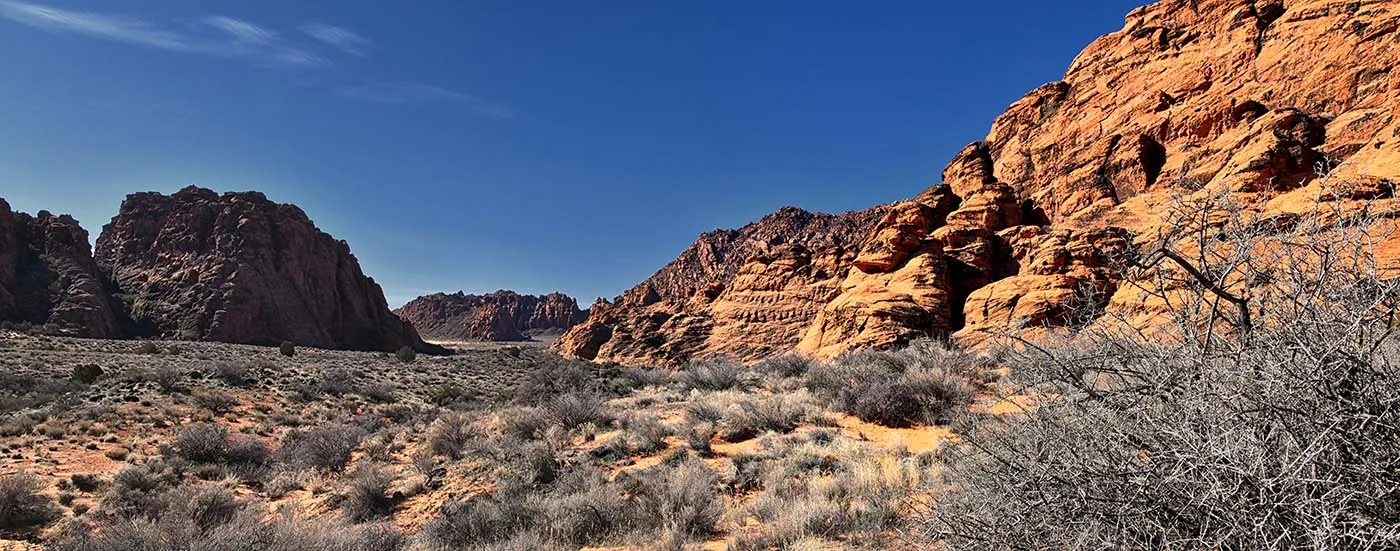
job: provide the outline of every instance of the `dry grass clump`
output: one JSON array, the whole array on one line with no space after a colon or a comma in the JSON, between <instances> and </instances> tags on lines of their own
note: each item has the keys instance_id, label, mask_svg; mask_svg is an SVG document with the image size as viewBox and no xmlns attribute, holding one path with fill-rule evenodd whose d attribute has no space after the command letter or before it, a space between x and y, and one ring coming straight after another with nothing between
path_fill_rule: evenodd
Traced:
<instances>
[{"instance_id":1,"label":"dry grass clump","mask_svg":"<svg viewBox=\"0 0 1400 551\"><path fill-rule=\"evenodd\" d=\"M742 364L726 359L707 360L693 361L685 365L676 373L675 377L685 388L714 391L738 389L748 385L752 382L748 372Z\"/></svg>"},{"instance_id":2,"label":"dry grass clump","mask_svg":"<svg viewBox=\"0 0 1400 551\"><path fill-rule=\"evenodd\" d=\"M282 438L278 453L281 461L297 467L337 472L344 470L351 460L351 455L365 435L361 428L344 425L334 425L305 430L293 430L286 432Z\"/></svg>"},{"instance_id":3,"label":"dry grass clump","mask_svg":"<svg viewBox=\"0 0 1400 551\"><path fill-rule=\"evenodd\" d=\"M193 494L195 501L171 509L157 519L142 518L96 525L79 523L71 527L62 539L51 547L56 551L240 551L250 549L273 551L397 551L406 548L407 539L392 526L385 524L346 525L326 519L312 520L286 515L265 519L261 512L217 490L204 490L213 485L204 485Z\"/></svg>"},{"instance_id":4,"label":"dry grass clump","mask_svg":"<svg viewBox=\"0 0 1400 551\"><path fill-rule=\"evenodd\" d=\"M572 392L555 396L543 401L543 408L552 418L553 422L562 426L566 429L572 429L587 423L596 423L600 421L607 415L603 396L597 393L589 392Z\"/></svg>"},{"instance_id":5,"label":"dry grass clump","mask_svg":"<svg viewBox=\"0 0 1400 551\"><path fill-rule=\"evenodd\" d=\"M947 424L961 414L975 397L976 383L988 380L991 372L984 358L951 349L932 341L917 341L904 349L886 351L866 350L847 354L833 362L815 365L808 371L806 385L812 392L830 399L840 410L866 421L893 427L905 427L917 424Z\"/></svg>"},{"instance_id":6,"label":"dry grass clump","mask_svg":"<svg viewBox=\"0 0 1400 551\"><path fill-rule=\"evenodd\" d=\"M730 548L740 550L793 549L803 542L813 543L842 541L862 548L877 545L888 531L905 527L903 513L909 507L912 497L931 477L929 468L913 458L895 460L859 454L840 461L829 455L799 453L772 465L764 483L764 491L745 512L759 522L760 528L736 538Z\"/></svg>"},{"instance_id":7,"label":"dry grass clump","mask_svg":"<svg viewBox=\"0 0 1400 551\"><path fill-rule=\"evenodd\" d=\"M469 415L458 412L449 412L442 415L430 425L426 437L429 448L433 454L455 460L461 458L469 443L485 435L473 425L474 419Z\"/></svg>"},{"instance_id":8,"label":"dry grass clump","mask_svg":"<svg viewBox=\"0 0 1400 551\"><path fill-rule=\"evenodd\" d=\"M393 474L387 467L373 463L361 463L350 476L347 489L340 506L352 522L359 523L384 519L392 513L398 502L397 496L391 494L391 487L395 481Z\"/></svg>"},{"instance_id":9,"label":"dry grass clump","mask_svg":"<svg viewBox=\"0 0 1400 551\"><path fill-rule=\"evenodd\" d=\"M42 493L44 482L37 476L26 473L0 476L0 530L21 530L45 525L57 518L59 514L58 509L54 506L52 498Z\"/></svg>"},{"instance_id":10,"label":"dry grass clump","mask_svg":"<svg viewBox=\"0 0 1400 551\"><path fill-rule=\"evenodd\" d=\"M173 451L176 456L189 461L199 463L212 463L222 461L230 447L228 429L222 425L205 423L192 426L181 429L177 432Z\"/></svg>"},{"instance_id":11,"label":"dry grass clump","mask_svg":"<svg viewBox=\"0 0 1400 551\"><path fill-rule=\"evenodd\" d=\"M513 549L527 541L541 549L576 549L582 546L629 544L660 540L683 543L697 540L712 533L723 511L719 504L715 474L698 462L686 461L673 466L629 475L623 480L609 482L598 473L574 472L555 481L548 488L534 488L508 483L500 484L495 491L445 505L439 515L425 524L417 538L426 549Z\"/></svg>"}]
</instances>

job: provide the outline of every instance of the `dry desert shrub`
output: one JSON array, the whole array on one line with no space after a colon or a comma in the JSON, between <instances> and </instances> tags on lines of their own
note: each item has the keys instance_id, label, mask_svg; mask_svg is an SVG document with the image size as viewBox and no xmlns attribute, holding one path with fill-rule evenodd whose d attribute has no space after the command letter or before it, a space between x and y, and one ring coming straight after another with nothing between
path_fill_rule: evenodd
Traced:
<instances>
[{"instance_id":1,"label":"dry desert shrub","mask_svg":"<svg viewBox=\"0 0 1400 551\"><path fill-rule=\"evenodd\" d=\"M917 424L945 424L962 414L973 399L979 383L991 378L989 361L985 358L952 349L935 341L923 340L897 350L865 350L849 353L832 362L816 364L807 371L807 386L813 393L828 398L840 410L866 421L893 427L905 427Z\"/></svg>"},{"instance_id":2,"label":"dry desert shrub","mask_svg":"<svg viewBox=\"0 0 1400 551\"><path fill-rule=\"evenodd\" d=\"M686 364L675 374L676 379L686 388L713 391L719 391L742 388L752 383L747 370L742 364L726 359L714 359L693 361Z\"/></svg>"},{"instance_id":3,"label":"dry desert shrub","mask_svg":"<svg viewBox=\"0 0 1400 551\"><path fill-rule=\"evenodd\" d=\"M427 442L432 454L455 460L460 459L470 442L484 437L483 433L474 427L474 419L465 413L455 412L447 412L442 415L430 426L426 435Z\"/></svg>"},{"instance_id":4,"label":"dry desert shrub","mask_svg":"<svg viewBox=\"0 0 1400 551\"><path fill-rule=\"evenodd\" d=\"M1018 391L1036 396L1037 406L1020 415L992 418L974 427L949 459L948 481L954 491L941 494L924 522L925 536L956 549L1062 550L1097 549L1302 549L1377 550L1400 546L1400 439L1400 350L1394 336L1400 283L1382 272L1374 254L1380 225L1363 214L1329 212L1323 203L1315 212L1284 219L1264 219L1240 207L1225 193L1177 203L1179 226L1142 252L1128 282L1158 305L1159 326L1149 334L1111 316L1101 316L1071 341L1048 345L1028 343L1009 357Z\"/></svg>"},{"instance_id":5,"label":"dry desert shrub","mask_svg":"<svg viewBox=\"0 0 1400 551\"><path fill-rule=\"evenodd\" d=\"M352 522L359 523L383 519L392 513L398 502L391 494L390 489L395 480L391 471L383 465L371 463L361 463L350 476L344 497L340 504L341 508Z\"/></svg>"},{"instance_id":6,"label":"dry desert shrub","mask_svg":"<svg viewBox=\"0 0 1400 551\"><path fill-rule=\"evenodd\" d=\"M336 472L342 471L349 464L352 454L366 434L361 428L344 425L332 425L305 430L290 430L283 435L278 453L279 460L294 466Z\"/></svg>"},{"instance_id":7,"label":"dry desert shrub","mask_svg":"<svg viewBox=\"0 0 1400 551\"><path fill-rule=\"evenodd\" d=\"M59 512L53 503L53 499L43 493L44 483L38 476L26 473L19 473L10 475L0 476L0 530L21 530L45 525L58 518Z\"/></svg>"}]
</instances>

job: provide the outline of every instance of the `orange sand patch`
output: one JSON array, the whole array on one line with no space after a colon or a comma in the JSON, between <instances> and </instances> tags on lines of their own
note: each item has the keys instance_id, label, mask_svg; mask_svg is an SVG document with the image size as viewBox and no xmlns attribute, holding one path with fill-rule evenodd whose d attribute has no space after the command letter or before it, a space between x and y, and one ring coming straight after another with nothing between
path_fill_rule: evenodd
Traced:
<instances>
[{"instance_id":1,"label":"orange sand patch","mask_svg":"<svg viewBox=\"0 0 1400 551\"><path fill-rule=\"evenodd\" d=\"M850 415L842 414L835 417L842 435L858 440L871 442L877 446L889 449L905 448L912 453L920 453L934 450L940 447L944 441L957 439L955 435L948 428L933 426L918 426L907 428L891 428L863 421Z\"/></svg>"}]
</instances>

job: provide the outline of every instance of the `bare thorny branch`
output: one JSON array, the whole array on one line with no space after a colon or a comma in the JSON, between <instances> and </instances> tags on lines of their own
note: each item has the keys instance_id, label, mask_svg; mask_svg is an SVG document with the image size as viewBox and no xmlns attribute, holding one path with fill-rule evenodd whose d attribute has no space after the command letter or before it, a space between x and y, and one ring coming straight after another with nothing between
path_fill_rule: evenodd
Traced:
<instances>
[{"instance_id":1,"label":"bare thorny branch","mask_svg":"<svg viewBox=\"0 0 1400 551\"><path fill-rule=\"evenodd\" d=\"M960 549L1395 549L1400 545L1400 352L1394 338L1400 284L1381 270L1375 248L1389 237L1369 212L1349 213L1319 201L1309 213L1267 217L1243 207L1229 193L1200 192L1174 201L1167 214L1173 223L1127 258L1121 288L1139 292L1145 308L1158 307L1158 326L1147 331L1122 311L1104 311L1102 297L1092 297L1071 341L1052 344L1022 340L1010 356L1017 385L1010 392L1034 394L1038 407L1021 415L976 426L952 457L947 476L952 490L931 508L926 525L929 537Z\"/></svg>"}]
</instances>

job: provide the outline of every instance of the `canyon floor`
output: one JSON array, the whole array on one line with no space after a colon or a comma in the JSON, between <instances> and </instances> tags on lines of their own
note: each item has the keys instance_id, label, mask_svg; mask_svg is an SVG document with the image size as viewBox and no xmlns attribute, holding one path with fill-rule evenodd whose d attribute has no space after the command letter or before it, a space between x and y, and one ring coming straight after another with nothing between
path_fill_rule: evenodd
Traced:
<instances>
[{"instance_id":1,"label":"canyon floor","mask_svg":"<svg viewBox=\"0 0 1400 551\"><path fill-rule=\"evenodd\" d=\"M218 529L237 532L239 523L298 523L299 534L334 533L364 549L366 538L385 538L404 549L817 549L900 548L937 477L938 452L954 435L947 426L909 420L910 410L882 419L879 405L843 406L838 388L851 373L788 357L749 368L726 362L699 363L677 370L623 368L562 360L535 343L459 346L455 355L403 359L391 354L297 348L291 357L274 348L208 343L91 340L6 333L0 344L0 476L31 481L40 512L29 526L6 526L2 537L18 548L121 549L110 538L144 541L178 539L180 522L216 516ZM926 360L960 363L960 375L938 372L958 401L971 402L973 382L991 379L982 360L930 346ZM967 402L912 411L930 421L960 420ZM200 537L213 538L206 520L198 521Z\"/></svg>"}]
</instances>

